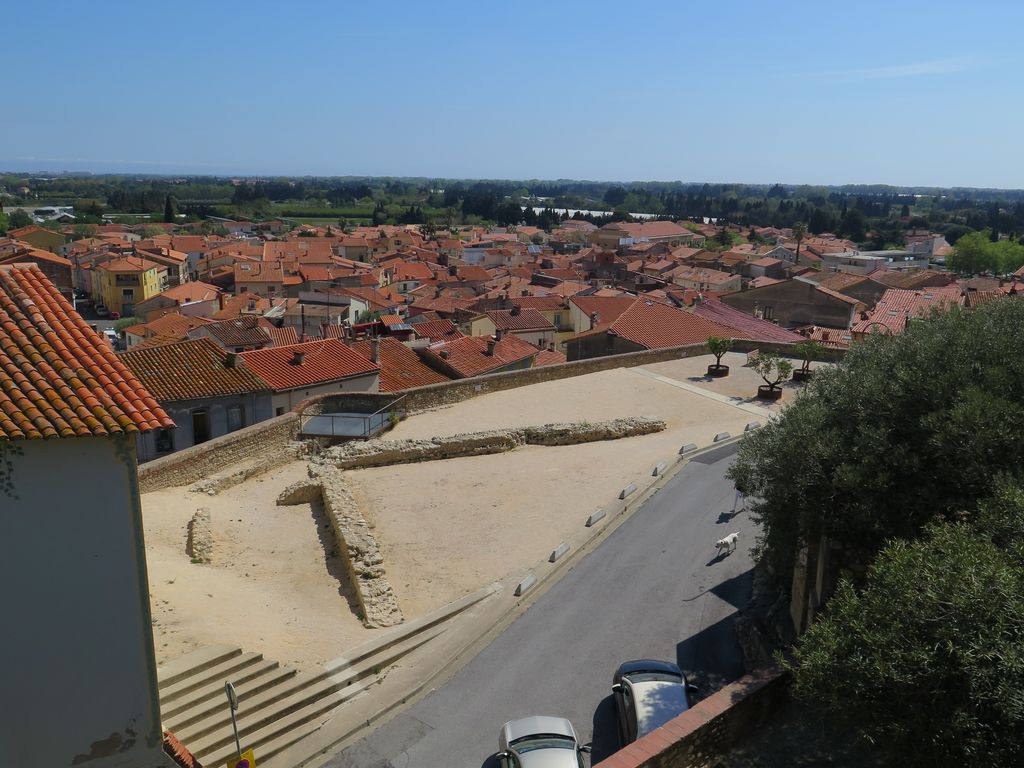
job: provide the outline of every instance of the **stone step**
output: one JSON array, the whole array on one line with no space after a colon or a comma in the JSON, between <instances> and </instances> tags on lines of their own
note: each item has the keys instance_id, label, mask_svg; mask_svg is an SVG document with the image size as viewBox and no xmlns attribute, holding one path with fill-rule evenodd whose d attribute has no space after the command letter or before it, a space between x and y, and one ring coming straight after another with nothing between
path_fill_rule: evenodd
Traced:
<instances>
[{"instance_id":1,"label":"stone step","mask_svg":"<svg viewBox=\"0 0 1024 768\"><path fill-rule=\"evenodd\" d=\"M262 660L262 654L254 653L241 653L227 659L220 663L202 670L171 684L160 684L159 689L161 712L168 705L185 697L198 689L219 681L222 689L224 681L231 679L235 673L239 673Z\"/></svg>"},{"instance_id":2,"label":"stone step","mask_svg":"<svg viewBox=\"0 0 1024 768\"><path fill-rule=\"evenodd\" d=\"M296 726L277 737L260 744L259 753L259 768L294 768L294 765L282 763L278 767L277 758L281 753L321 728L324 722L333 717L333 709L323 715L312 719L304 724Z\"/></svg>"},{"instance_id":3,"label":"stone step","mask_svg":"<svg viewBox=\"0 0 1024 768\"><path fill-rule=\"evenodd\" d=\"M187 698L161 710L165 726L175 731L200 720L221 708L228 706L222 683L212 683L208 686L197 690ZM235 676L231 680L239 697L251 697L270 688L281 684L297 674L296 669L280 666L278 662L264 661L246 669L244 676Z\"/></svg>"},{"instance_id":4,"label":"stone step","mask_svg":"<svg viewBox=\"0 0 1024 768\"><path fill-rule=\"evenodd\" d=\"M243 724L248 723L250 727L258 727L286 714L297 705L303 706L321 696L327 696L337 691L365 687L362 681L367 678L373 679L382 670L406 654L435 637L446 629L442 626L433 626L398 643L390 644L375 654L366 654L355 664L340 660L334 662L331 668L295 676L284 685L279 685L248 699L239 694L239 733L243 732ZM191 718L175 731L176 736L191 748L194 743L203 743L212 734L230 731L230 714L227 708L213 707L208 715L199 720Z\"/></svg>"},{"instance_id":5,"label":"stone step","mask_svg":"<svg viewBox=\"0 0 1024 768\"><path fill-rule=\"evenodd\" d=\"M157 671L158 686L171 685L222 662L231 657L242 654L241 648L224 645L213 645L198 649L173 660L159 667Z\"/></svg>"},{"instance_id":6,"label":"stone step","mask_svg":"<svg viewBox=\"0 0 1024 768\"><path fill-rule=\"evenodd\" d=\"M244 749L251 748L259 754L262 744L283 734L295 727L306 724L315 718L328 712L364 689L366 684L360 683L344 686L333 680L323 680L277 702L273 708L252 714L243 713L241 706L236 714L239 737ZM226 717L220 725L199 738L192 737L186 744L193 753L205 765L216 765L232 755L235 748L230 718Z\"/></svg>"}]
</instances>

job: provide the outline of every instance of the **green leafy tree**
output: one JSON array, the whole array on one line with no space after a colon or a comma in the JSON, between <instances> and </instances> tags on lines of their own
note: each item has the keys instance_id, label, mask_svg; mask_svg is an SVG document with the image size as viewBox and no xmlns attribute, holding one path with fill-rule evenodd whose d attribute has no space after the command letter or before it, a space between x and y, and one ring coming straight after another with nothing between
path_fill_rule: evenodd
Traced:
<instances>
[{"instance_id":1,"label":"green leafy tree","mask_svg":"<svg viewBox=\"0 0 1024 768\"><path fill-rule=\"evenodd\" d=\"M820 343L811 339L807 339L794 345L794 350L803 360L800 370L804 372L810 371L810 367L812 360L821 355L824 350L824 346Z\"/></svg>"},{"instance_id":2,"label":"green leafy tree","mask_svg":"<svg viewBox=\"0 0 1024 768\"><path fill-rule=\"evenodd\" d=\"M8 229L16 229L27 226L33 223L32 217L22 209L18 208L11 212L8 216Z\"/></svg>"},{"instance_id":3,"label":"green leafy tree","mask_svg":"<svg viewBox=\"0 0 1024 768\"><path fill-rule=\"evenodd\" d=\"M781 384L788 379L793 369L792 363L774 352L764 352L758 354L748 365L760 376L771 390L779 390Z\"/></svg>"},{"instance_id":4,"label":"green leafy tree","mask_svg":"<svg viewBox=\"0 0 1024 768\"><path fill-rule=\"evenodd\" d=\"M163 221L166 223L173 223L177 221L177 214L178 210L176 198L172 195L168 194L165 198L163 217Z\"/></svg>"},{"instance_id":5,"label":"green leafy tree","mask_svg":"<svg viewBox=\"0 0 1024 768\"><path fill-rule=\"evenodd\" d=\"M120 333L130 326L138 324L142 322L140 318L132 316L127 317L123 317L114 322L113 328L118 333Z\"/></svg>"},{"instance_id":6,"label":"green leafy tree","mask_svg":"<svg viewBox=\"0 0 1024 768\"><path fill-rule=\"evenodd\" d=\"M1000 472L1020 473L1024 463L1024 336L1024 302L1006 299L987 303L969 312L956 308L910 325L901 335L875 335L852 346L839 366L817 370L814 380L779 417L744 438L729 476L750 490L753 514L762 526L761 552L782 580L787 578L800 545L826 535L868 558L892 537L913 538L926 524L973 509L979 499L988 496L993 475Z\"/></svg>"},{"instance_id":7,"label":"green leafy tree","mask_svg":"<svg viewBox=\"0 0 1024 768\"><path fill-rule=\"evenodd\" d=\"M796 696L820 709L887 752L891 763L915 766L1024 765L1024 707L1024 495L1020 488L1003 482L994 499L981 504L976 523L941 523L929 527L922 541L894 541L886 546L870 569L861 590L842 580L825 613L804 635L793 664Z\"/></svg>"},{"instance_id":8,"label":"green leafy tree","mask_svg":"<svg viewBox=\"0 0 1024 768\"><path fill-rule=\"evenodd\" d=\"M953 250L947 257L947 267L961 275L974 275L989 272L994 272L997 268L996 252L986 230L982 232L973 232L960 237Z\"/></svg>"},{"instance_id":9,"label":"green leafy tree","mask_svg":"<svg viewBox=\"0 0 1024 768\"><path fill-rule=\"evenodd\" d=\"M803 240L807 232L807 226L802 222L797 222L792 226L793 237L796 242L796 261L799 261L800 248Z\"/></svg>"},{"instance_id":10,"label":"green leafy tree","mask_svg":"<svg viewBox=\"0 0 1024 768\"><path fill-rule=\"evenodd\" d=\"M866 228L867 224L864 214L855 207L846 211L841 220L838 228L841 235L856 242L860 242L864 240L866 236Z\"/></svg>"},{"instance_id":11,"label":"green leafy tree","mask_svg":"<svg viewBox=\"0 0 1024 768\"><path fill-rule=\"evenodd\" d=\"M712 336L707 339L707 346L710 353L716 357L716 366L721 366L721 361L725 354L730 350L733 345L733 340L728 338Z\"/></svg>"}]
</instances>

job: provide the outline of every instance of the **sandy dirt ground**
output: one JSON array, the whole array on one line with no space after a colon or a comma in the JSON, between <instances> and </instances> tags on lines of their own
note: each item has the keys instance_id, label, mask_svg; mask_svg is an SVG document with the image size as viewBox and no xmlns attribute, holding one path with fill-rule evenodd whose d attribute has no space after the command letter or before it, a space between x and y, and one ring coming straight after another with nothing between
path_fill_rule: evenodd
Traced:
<instances>
[{"instance_id":1,"label":"sandy dirt ground","mask_svg":"<svg viewBox=\"0 0 1024 768\"><path fill-rule=\"evenodd\" d=\"M510 453L354 471L345 477L382 550L386 570L407 620L495 581L521 574L581 527L592 510L614 502L620 489L631 482L645 483L658 461L671 460L683 443L709 444L716 432L740 433L747 422L768 417L737 407L752 396L760 379L742 365L745 355L728 355L733 372L727 379L707 380L702 375L711 357L647 365L643 370L617 369L490 394L409 417L388 434L386 439L419 438L496 428L570 421L597 421L636 415L665 419L665 432L620 440L564 447L529 446ZM355 616L350 588L336 556L325 558L325 522L319 509L307 505L276 507L277 493L306 474L306 463L298 461L212 497L177 488L145 494L143 505L157 657L161 663L206 644L231 643L305 670L338 656L381 631L364 629ZM214 542L212 564L194 565L185 553L186 525L195 511L203 506L210 509Z\"/></svg>"},{"instance_id":2,"label":"sandy dirt ground","mask_svg":"<svg viewBox=\"0 0 1024 768\"><path fill-rule=\"evenodd\" d=\"M163 663L204 645L231 644L303 670L344 654L356 644L373 637L376 631L364 629L349 606L348 591L337 556L327 559L321 539L325 526L319 510L307 505L279 507L274 504L279 491L307 474L306 462L295 462L213 497L178 487L145 494L142 499L157 663ZM214 542L212 564L193 564L185 552L187 524L197 509L209 508Z\"/></svg>"}]
</instances>

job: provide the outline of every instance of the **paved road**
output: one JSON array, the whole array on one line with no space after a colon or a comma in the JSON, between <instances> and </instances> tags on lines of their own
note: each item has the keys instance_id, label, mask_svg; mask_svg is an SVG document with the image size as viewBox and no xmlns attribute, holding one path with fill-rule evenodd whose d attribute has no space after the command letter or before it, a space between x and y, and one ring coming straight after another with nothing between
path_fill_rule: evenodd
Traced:
<instances>
[{"instance_id":1,"label":"paved road","mask_svg":"<svg viewBox=\"0 0 1024 768\"><path fill-rule=\"evenodd\" d=\"M334 757L326 765L337 768L496 768L497 733L504 721L534 714L554 714L570 718L583 741L593 740L594 764L618 749L610 692L611 673L622 660L646 657L673 660L690 673L705 694L742 674L740 654L731 626L732 616L749 594L752 564L748 552L756 530L744 511L732 515L736 498L732 484L722 477L737 449L728 445L691 462L593 552L576 564L566 575L452 679L401 714ZM715 556L714 541L735 530L741 531L741 547L731 555Z\"/></svg>"}]
</instances>

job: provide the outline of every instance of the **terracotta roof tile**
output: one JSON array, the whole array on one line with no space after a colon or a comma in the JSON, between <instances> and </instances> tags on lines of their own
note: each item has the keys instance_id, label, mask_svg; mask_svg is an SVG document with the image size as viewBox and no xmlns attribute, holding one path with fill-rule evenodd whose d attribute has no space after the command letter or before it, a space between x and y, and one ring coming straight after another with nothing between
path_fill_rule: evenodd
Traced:
<instances>
[{"instance_id":1,"label":"terracotta roof tile","mask_svg":"<svg viewBox=\"0 0 1024 768\"><path fill-rule=\"evenodd\" d=\"M200 338L122 353L121 358L159 402L196 399L268 390L267 384L244 366L240 361L232 368L227 363L228 355L210 338Z\"/></svg>"},{"instance_id":2,"label":"terracotta roof tile","mask_svg":"<svg viewBox=\"0 0 1024 768\"><path fill-rule=\"evenodd\" d=\"M957 284L936 288L928 288L915 291L893 288L886 290L870 313L864 313L861 319L852 326L851 330L854 334L885 333L900 333L905 329L909 320L927 317L933 309L944 309L954 305L963 305L964 299L960 288Z\"/></svg>"},{"instance_id":3,"label":"terracotta roof tile","mask_svg":"<svg viewBox=\"0 0 1024 768\"><path fill-rule=\"evenodd\" d=\"M393 392L409 388L450 381L449 377L427 366L414 351L396 339L389 337L379 338L380 392ZM372 360L372 341L359 341L351 344L352 348L368 360Z\"/></svg>"},{"instance_id":4,"label":"terracotta roof tile","mask_svg":"<svg viewBox=\"0 0 1024 768\"><path fill-rule=\"evenodd\" d=\"M253 346L264 346L270 343L270 338L260 322L261 318L255 315L244 315L234 319L218 321L205 324L189 335L194 338L201 334L210 336L226 347Z\"/></svg>"},{"instance_id":5,"label":"terracotta roof tile","mask_svg":"<svg viewBox=\"0 0 1024 768\"><path fill-rule=\"evenodd\" d=\"M525 360L535 356L539 350L528 343L512 335L507 335L495 342L493 354L486 354L491 337L483 337L467 336L428 347L422 351L424 356L433 360L440 366L449 368L462 377L467 377L485 374Z\"/></svg>"},{"instance_id":6,"label":"terracotta roof tile","mask_svg":"<svg viewBox=\"0 0 1024 768\"><path fill-rule=\"evenodd\" d=\"M247 367L270 385L274 390L282 391L360 376L370 375L379 372L379 367L348 347L338 339L315 341L240 353ZM301 354L301 362L297 362L297 353Z\"/></svg>"},{"instance_id":7,"label":"terracotta roof tile","mask_svg":"<svg viewBox=\"0 0 1024 768\"><path fill-rule=\"evenodd\" d=\"M509 331L555 330L553 324L542 314L537 309L527 308L526 309L500 310L491 311L486 313L487 317L492 321L498 330Z\"/></svg>"},{"instance_id":8,"label":"terracotta roof tile","mask_svg":"<svg viewBox=\"0 0 1024 768\"><path fill-rule=\"evenodd\" d=\"M716 299L706 299L693 307L692 312L704 318L745 334L747 338L755 339L761 341L769 341L785 343L795 343L802 340L801 336L765 320L758 318L726 305Z\"/></svg>"},{"instance_id":9,"label":"terracotta roof tile","mask_svg":"<svg viewBox=\"0 0 1024 768\"><path fill-rule=\"evenodd\" d=\"M747 332L729 327L692 313L650 299L638 298L629 309L622 313L609 327L608 331L636 344L651 349L663 348L704 342L711 336L748 339L752 337Z\"/></svg>"},{"instance_id":10,"label":"terracotta roof tile","mask_svg":"<svg viewBox=\"0 0 1024 768\"><path fill-rule=\"evenodd\" d=\"M425 338L435 341L449 340L455 338L459 338L463 336L456 326L451 320L443 319L417 323L412 326L414 331L419 338Z\"/></svg>"},{"instance_id":11,"label":"terracotta roof tile","mask_svg":"<svg viewBox=\"0 0 1024 768\"><path fill-rule=\"evenodd\" d=\"M109 343L93 331L34 263L0 267L0 438L12 439L86 436L145 431L175 425L151 395L111 349Z\"/></svg>"}]
</instances>

